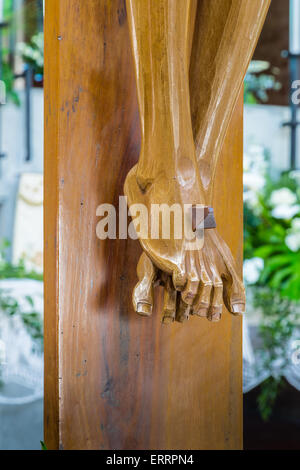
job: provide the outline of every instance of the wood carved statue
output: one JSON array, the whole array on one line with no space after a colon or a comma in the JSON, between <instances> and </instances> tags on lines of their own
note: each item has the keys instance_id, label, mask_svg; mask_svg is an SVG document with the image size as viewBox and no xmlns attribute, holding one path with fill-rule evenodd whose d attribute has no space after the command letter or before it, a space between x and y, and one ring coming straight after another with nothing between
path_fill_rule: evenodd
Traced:
<instances>
[{"instance_id":1,"label":"wood carved statue","mask_svg":"<svg viewBox=\"0 0 300 470\"><path fill-rule=\"evenodd\" d=\"M237 273L234 260L230 250L215 228L212 204L212 196L215 172L226 133L234 107L239 96L245 75L269 7L270 0L126 0L136 75L142 138L142 145L138 163L128 174L124 187L129 205L142 204L149 208L152 204L187 205L203 208L203 246L196 250L191 250L189 242L184 236L179 239L172 234L168 240L160 238L140 238L143 252L137 267L139 281L133 293L133 301L136 312L145 316L151 315L153 307L153 289L156 284L164 285L164 305L162 317L165 324L175 321L183 322L193 315L206 318L211 321L220 321L224 304L233 315L243 314L245 310L245 292L242 280ZM208 213L211 222L206 224Z\"/></svg>"}]
</instances>

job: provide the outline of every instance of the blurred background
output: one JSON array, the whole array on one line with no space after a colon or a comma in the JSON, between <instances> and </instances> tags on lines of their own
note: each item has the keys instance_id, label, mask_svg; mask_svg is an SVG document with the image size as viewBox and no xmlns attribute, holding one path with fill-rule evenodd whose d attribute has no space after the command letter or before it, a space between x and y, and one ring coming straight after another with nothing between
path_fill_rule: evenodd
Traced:
<instances>
[{"instance_id":1,"label":"blurred background","mask_svg":"<svg viewBox=\"0 0 300 470\"><path fill-rule=\"evenodd\" d=\"M300 121L298 113L300 78L300 0L272 0L269 13L251 65L245 81L244 164L244 275L248 298L247 314L244 324L244 443L246 449L300 449L300 334L299 330L300 270Z\"/></svg>"},{"instance_id":2,"label":"blurred background","mask_svg":"<svg viewBox=\"0 0 300 470\"><path fill-rule=\"evenodd\" d=\"M0 449L39 449L43 434L43 277L43 61L43 0L0 0L0 216Z\"/></svg>"},{"instance_id":3,"label":"blurred background","mask_svg":"<svg viewBox=\"0 0 300 470\"><path fill-rule=\"evenodd\" d=\"M244 435L245 449L300 449L300 334L299 330L300 292L300 119L298 112L300 96L300 40L300 0L273 0L266 23L245 81L245 141L244 152L245 252L244 275L247 288L248 303L244 326ZM43 0L0 0L0 449L40 449L43 436L43 215Z\"/></svg>"}]
</instances>

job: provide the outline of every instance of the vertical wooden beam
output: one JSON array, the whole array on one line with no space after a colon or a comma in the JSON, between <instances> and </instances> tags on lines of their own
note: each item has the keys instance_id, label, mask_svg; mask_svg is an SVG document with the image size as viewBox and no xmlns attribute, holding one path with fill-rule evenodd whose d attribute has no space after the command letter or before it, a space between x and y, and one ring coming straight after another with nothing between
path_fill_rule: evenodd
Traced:
<instances>
[{"instance_id":1,"label":"vertical wooden beam","mask_svg":"<svg viewBox=\"0 0 300 470\"><path fill-rule=\"evenodd\" d=\"M59 365L58 354L58 320L59 316L58 307L59 298L58 293L59 272L58 249L59 238L58 233L59 199L58 167L59 137L59 89L61 74L59 55L59 37L60 14L59 1L46 1L45 42L45 80L44 85L45 95L44 118L45 125L44 192L44 301L45 361L44 386L45 390L44 413L44 438L49 449L57 449L59 445L59 374L58 369Z\"/></svg>"},{"instance_id":2,"label":"vertical wooden beam","mask_svg":"<svg viewBox=\"0 0 300 470\"><path fill-rule=\"evenodd\" d=\"M96 207L102 203L118 204L126 174L138 159L140 138L136 91L125 4L124 0L46 0L45 47L46 70L45 91L45 441L48 448L81 449L240 449L242 445L242 377L241 320L226 313L220 325L194 318L186 325L162 326L160 322L160 292L157 296L157 310L151 319L140 318L132 311L131 292L137 279L135 269L141 251L137 240L98 240L96 236ZM237 257L241 269L242 259L242 102L240 100L228 133L218 173L215 196L220 232Z\"/></svg>"}]
</instances>

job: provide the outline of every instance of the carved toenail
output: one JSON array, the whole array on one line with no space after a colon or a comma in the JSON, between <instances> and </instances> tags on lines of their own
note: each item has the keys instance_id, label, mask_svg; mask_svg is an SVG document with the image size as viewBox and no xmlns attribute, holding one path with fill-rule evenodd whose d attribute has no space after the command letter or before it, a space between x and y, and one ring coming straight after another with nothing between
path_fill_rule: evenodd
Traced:
<instances>
[{"instance_id":1,"label":"carved toenail","mask_svg":"<svg viewBox=\"0 0 300 470\"><path fill-rule=\"evenodd\" d=\"M198 316L203 318L207 316L207 312L208 308L202 308L195 314Z\"/></svg>"},{"instance_id":2,"label":"carved toenail","mask_svg":"<svg viewBox=\"0 0 300 470\"><path fill-rule=\"evenodd\" d=\"M162 323L165 324L170 324L174 322L174 317L172 316L165 315L163 318Z\"/></svg>"},{"instance_id":3,"label":"carved toenail","mask_svg":"<svg viewBox=\"0 0 300 470\"><path fill-rule=\"evenodd\" d=\"M217 314L213 315L209 315L208 317L208 320L212 322L216 322L215 323L220 321L221 319L221 314Z\"/></svg>"},{"instance_id":4,"label":"carved toenail","mask_svg":"<svg viewBox=\"0 0 300 470\"><path fill-rule=\"evenodd\" d=\"M152 312L152 307L149 303L145 303L139 302L137 305L137 313L142 316L151 316Z\"/></svg>"},{"instance_id":5,"label":"carved toenail","mask_svg":"<svg viewBox=\"0 0 300 470\"><path fill-rule=\"evenodd\" d=\"M245 312L245 304L239 303L239 304L237 303L232 305L232 313L238 316L239 315L243 315Z\"/></svg>"}]
</instances>

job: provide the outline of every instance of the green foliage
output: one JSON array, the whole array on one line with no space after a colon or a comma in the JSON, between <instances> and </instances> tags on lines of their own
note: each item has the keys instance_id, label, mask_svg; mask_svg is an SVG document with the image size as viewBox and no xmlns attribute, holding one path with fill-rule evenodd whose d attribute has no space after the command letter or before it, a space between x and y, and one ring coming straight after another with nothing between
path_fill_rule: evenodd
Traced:
<instances>
[{"instance_id":1,"label":"green foliage","mask_svg":"<svg viewBox=\"0 0 300 470\"><path fill-rule=\"evenodd\" d=\"M32 67L35 74L43 74L43 66L44 62L43 53L43 33L39 32L39 17L41 24L43 15L43 2L40 0L34 0L28 1L21 6L22 14L14 9L12 0L4 0L4 18L8 23L8 27L4 28L2 32L3 36L3 43L6 45L10 44L9 37L12 31L16 36L16 33L21 27L24 32L24 37L32 39L27 43L22 43L19 45L21 54L25 63ZM6 101L10 101L19 107L20 100L14 86L15 81L14 76L15 72L14 67L15 58L14 56L15 52L14 48L12 49L2 48L2 74L1 79L5 83ZM22 26L20 23L22 20Z\"/></svg>"},{"instance_id":2,"label":"green foliage","mask_svg":"<svg viewBox=\"0 0 300 470\"><path fill-rule=\"evenodd\" d=\"M264 103L268 101L268 93L271 89L277 91L281 89L281 84L277 81L276 77L279 71L278 69L270 66L270 63L262 61L252 61L247 72L244 83L244 100L246 104Z\"/></svg>"},{"instance_id":3,"label":"green foliage","mask_svg":"<svg viewBox=\"0 0 300 470\"><path fill-rule=\"evenodd\" d=\"M9 242L5 240L0 240L0 279L25 279L23 278L43 281L43 275L35 272L36 271L30 271L26 270L25 265L23 260L20 260L18 264L13 264L6 260L6 253L9 246Z\"/></svg>"},{"instance_id":4,"label":"green foliage","mask_svg":"<svg viewBox=\"0 0 300 470\"><path fill-rule=\"evenodd\" d=\"M266 184L263 191L256 199L256 204L252 205L246 203L244 211L245 221L244 231L245 241L245 259L259 258L263 259L263 267L254 288L253 307L261 313L261 320L259 331L262 344L259 349L260 367L269 372L270 378L261 384L258 405L262 418L267 421L270 417L277 398L284 385L283 377L284 371L290 360L290 354L288 346L299 320L300 290L300 235L298 226L300 219L300 195L297 183L289 174L285 174L275 182L268 178L266 180ZM293 236L294 240L289 240L289 233Z\"/></svg>"},{"instance_id":5,"label":"green foliage","mask_svg":"<svg viewBox=\"0 0 300 470\"><path fill-rule=\"evenodd\" d=\"M13 0L4 0L4 6L3 8L4 12L4 16L5 18L9 18L11 16L13 9Z\"/></svg>"},{"instance_id":6,"label":"green foliage","mask_svg":"<svg viewBox=\"0 0 300 470\"><path fill-rule=\"evenodd\" d=\"M41 446L41 450L48 450L44 442L42 441L40 441Z\"/></svg>"},{"instance_id":7,"label":"green foliage","mask_svg":"<svg viewBox=\"0 0 300 470\"><path fill-rule=\"evenodd\" d=\"M261 386L261 390L257 400L258 404L258 408L260 412L262 418L265 422L269 420L271 416L278 396L284 387L285 383L281 378L277 379L271 377L265 381Z\"/></svg>"},{"instance_id":8,"label":"green foliage","mask_svg":"<svg viewBox=\"0 0 300 470\"><path fill-rule=\"evenodd\" d=\"M300 301L300 246L296 251L291 249L287 242L287 236L293 228L293 221L300 218L300 195L295 181L289 175L285 175L274 184L269 178L263 193L258 198L258 206L254 209L245 204L244 215L245 224L244 228L245 246L245 259L250 259L256 257L264 259L264 266L257 284L262 287L266 285L273 289L280 292L281 296L292 301ZM276 190L286 188L292 192L296 199L293 206L297 210L292 217L281 218L274 216L274 207L272 204L272 195Z\"/></svg>"},{"instance_id":9,"label":"green foliage","mask_svg":"<svg viewBox=\"0 0 300 470\"><path fill-rule=\"evenodd\" d=\"M36 74L43 75L44 63L44 37L42 32L34 35L28 43L19 43L18 48L19 52L23 58L24 62L28 64Z\"/></svg>"},{"instance_id":10,"label":"green foliage","mask_svg":"<svg viewBox=\"0 0 300 470\"><path fill-rule=\"evenodd\" d=\"M35 310L33 300L30 296L26 296L25 300L27 305L26 312L21 306L17 300L9 293L2 289L0 289L0 310L6 315L10 317L14 316L18 316L20 317L28 332L35 341L38 347L43 348L43 321L40 313ZM0 279L7 279L11 278L16 279L24 279L22 278L31 279L42 280L42 275L34 272L27 272L22 261L18 265L13 265L5 259L5 255L8 244L5 240L0 243Z\"/></svg>"},{"instance_id":11,"label":"green foliage","mask_svg":"<svg viewBox=\"0 0 300 470\"><path fill-rule=\"evenodd\" d=\"M275 76L270 74L265 74L257 75L250 73L248 73L245 78L244 85L244 100L246 104L250 104L265 103L268 101L268 92L271 90L279 90L281 87L280 83L277 81Z\"/></svg>"},{"instance_id":12,"label":"green foliage","mask_svg":"<svg viewBox=\"0 0 300 470\"><path fill-rule=\"evenodd\" d=\"M32 299L28 296L26 299L29 308L32 308L32 311L24 311L17 300L4 290L0 288L0 310L6 315L11 317L14 316L19 316L22 320L22 321L31 337L35 340L40 349L42 350L43 344L43 325L42 318L40 313L34 310L34 304Z\"/></svg>"},{"instance_id":13,"label":"green foliage","mask_svg":"<svg viewBox=\"0 0 300 470\"><path fill-rule=\"evenodd\" d=\"M279 379L290 361L290 354L289 343L293 335L294 329L299 320L299 306L286 298L282 298L280 294L273 289L268 287L255 287L253 305L255 309L263 313L259 329L262 342L260 353L261 361L260 366L263 370L267 370L271 376L278 375Z\"/></svg>"},{"instance_id":14,"label":"green foliage","mask_svg":"<svg viewBox=\"0 0 300 470\"><path fill-rule=\"evenodd\" d=\"M20 100L18 95L14 88L14 74L12 69L8 62L4 62L6 61L4 59L2 62L2 79L5 85L6 99L8 101L12 101L15 105L19 106L20 104Z\"/></svg>"},{"instance_id":15,"label":"green foliage","mask_svg":"<svg viewBox=\"0 0 300 470\"><path fill-rule=\"evenodd\" d=\"M14 88L14 71L11 66L9 58L10 51L6 48L2 48L2 73L1 80L5 83L6 101L10 101L19 107L20 101L18 94ZM13 4L12 0L5 0L4 2L3 11L5 20L9 22L9 28L5 28L2 32L4 38L8 33L11 28L15 28L13 14Z\"/></svg>"}]
</instances>

